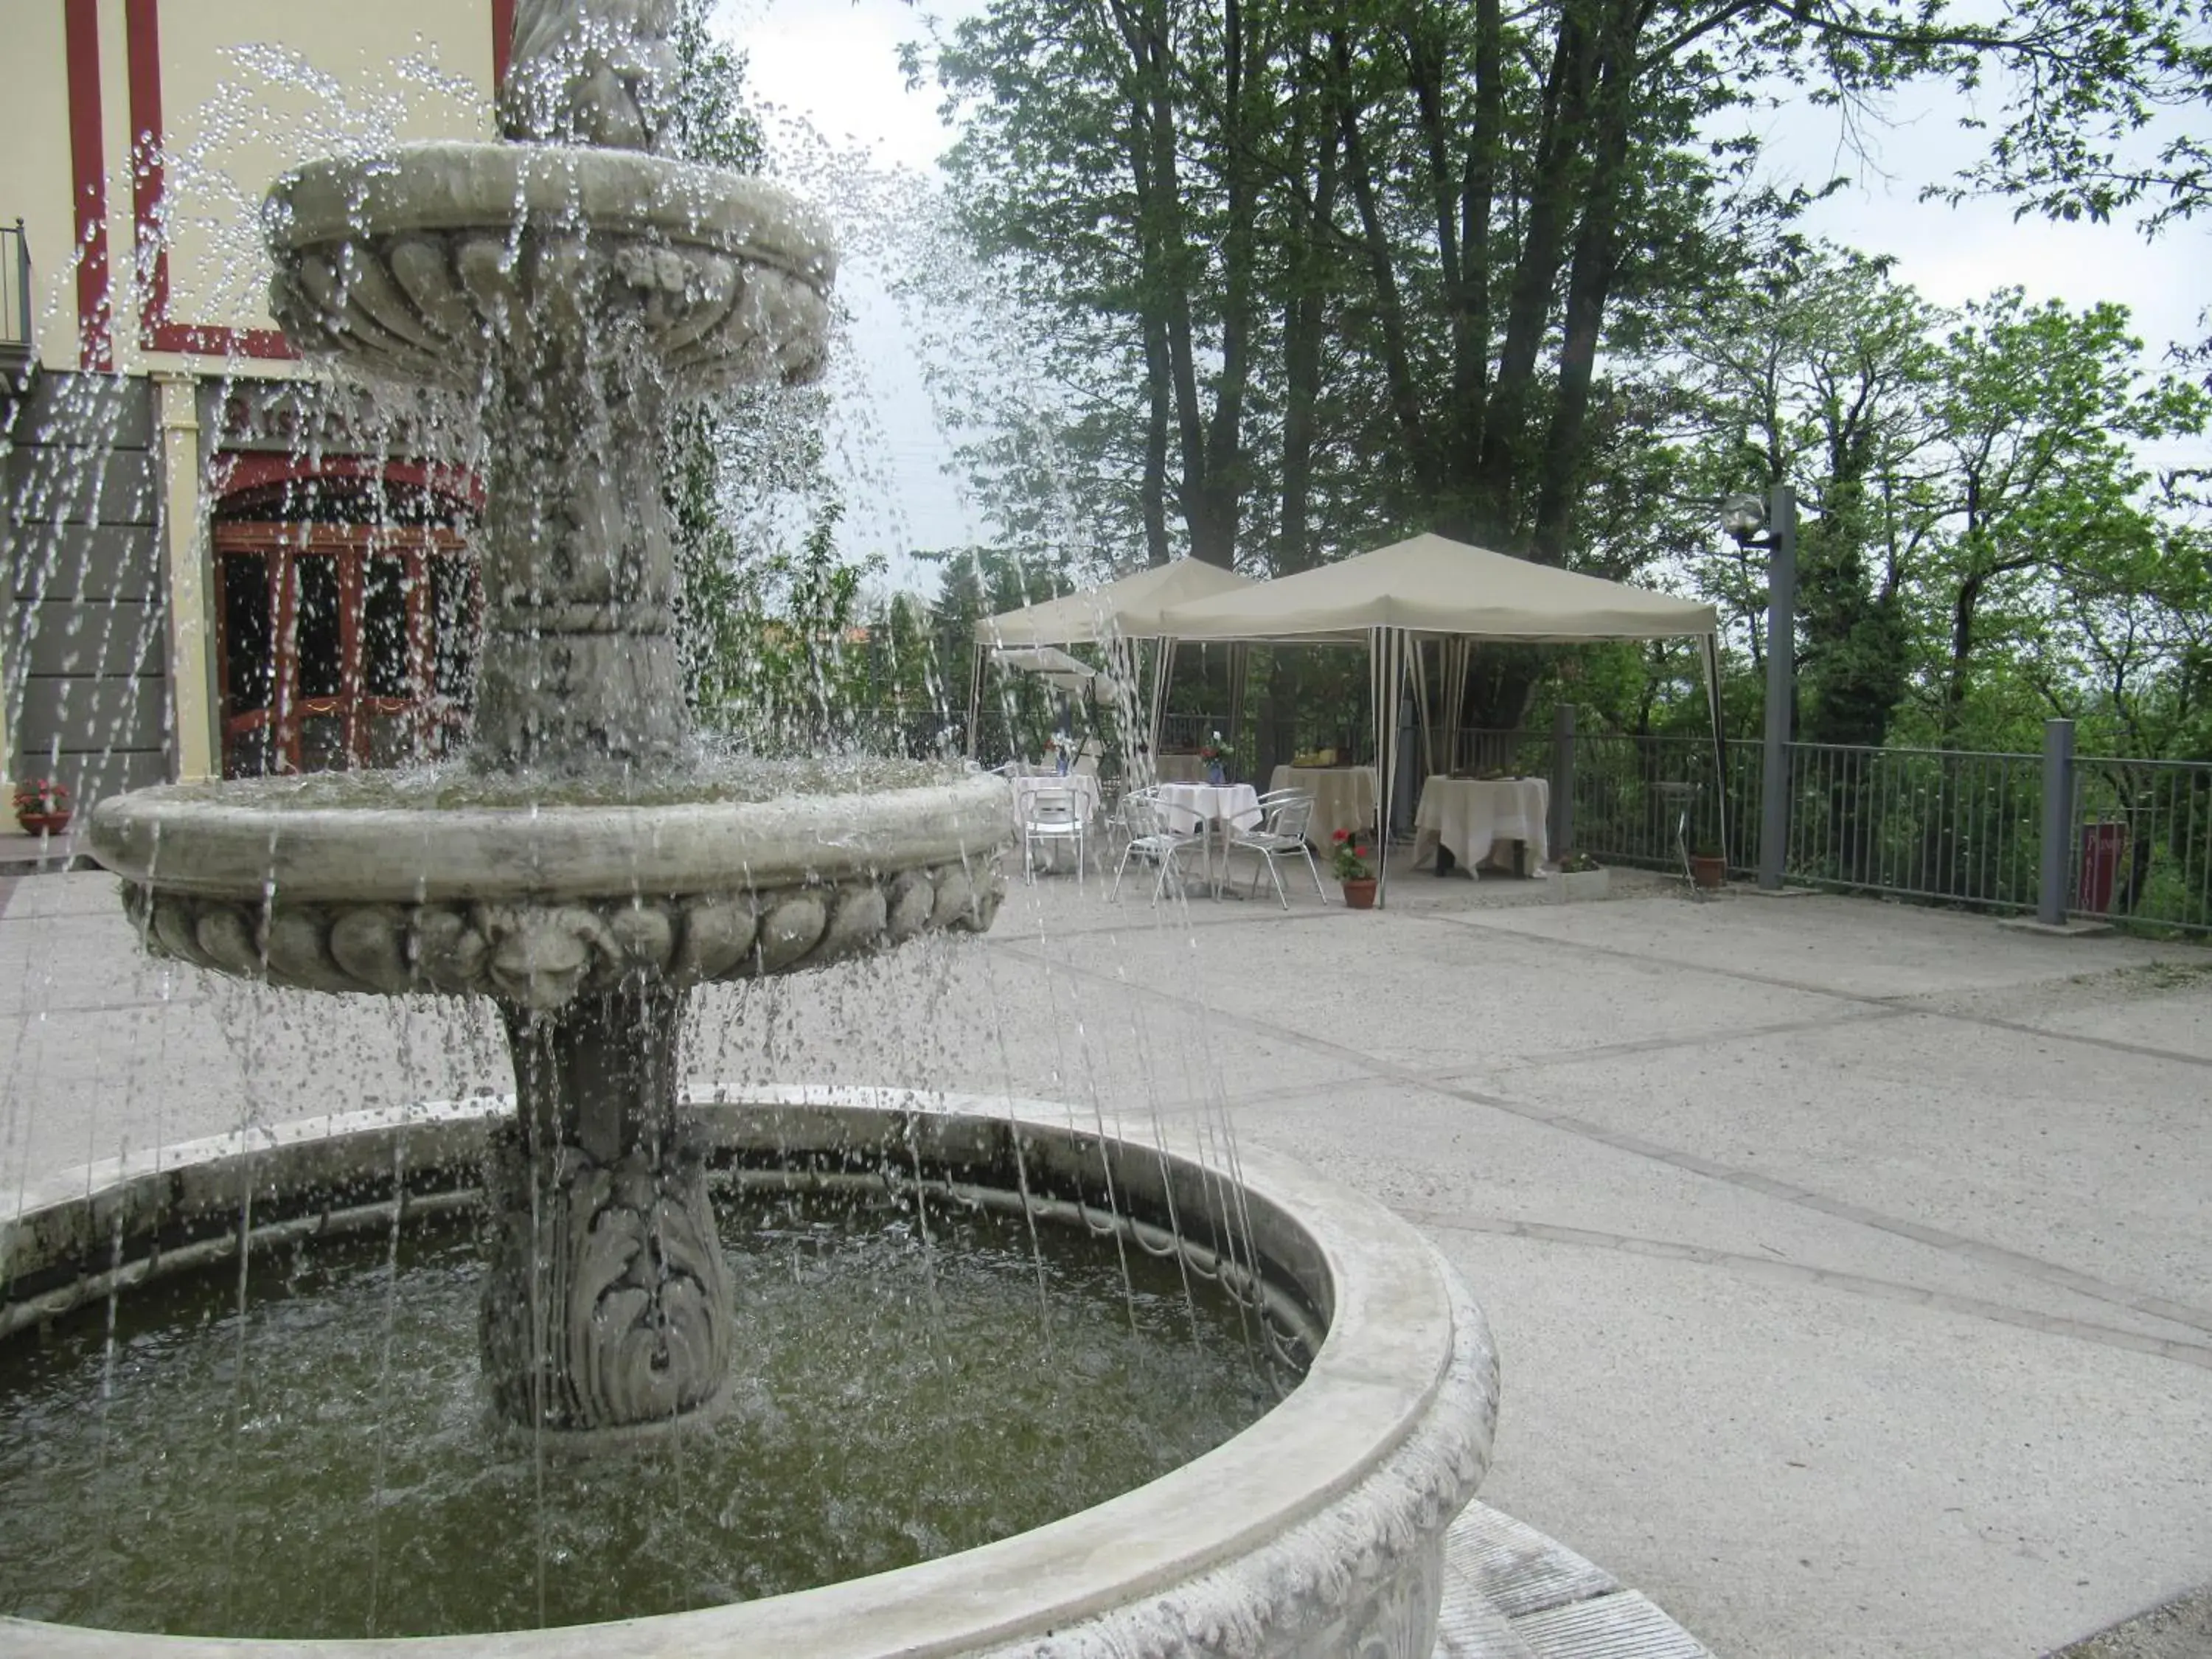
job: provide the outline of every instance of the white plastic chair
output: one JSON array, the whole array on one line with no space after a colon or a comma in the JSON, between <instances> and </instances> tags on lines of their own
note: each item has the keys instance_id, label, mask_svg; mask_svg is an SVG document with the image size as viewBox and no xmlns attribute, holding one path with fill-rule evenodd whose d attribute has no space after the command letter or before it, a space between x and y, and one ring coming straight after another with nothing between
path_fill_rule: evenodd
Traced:
<instances>
[{"instance_id":1,"label":"white plastic chair","mask_svg":"<svg viewBox=\"0 0 2212 1659\"><path fill-rule=\"evenodd\" d=\"M1155 905L1172 872L1178 896L1183 892L1182 872L1176 858L1186 848L1197 844L1197 836L1170 827L1170 813L1152 791L1139 790L1125 794L1120 807L1121 821L1127 834L1108 899L1115 900L1127 863L1133 855L1148 858L1158 866L1152 897Z\"/></svg>"},{"instance_id":2,"label":"white plastic chair","mask_svg":"<svg viewBox=\"0 0 2212 1659\"><path fill-rule=\"evenodd\" d=\"M1231 827L1228 844L1229 856L1241 848L1259 854L1283 908L1288 910L1287 896L1276 866L1276 859L1302 856L1313 877L1318 895L1325 904L1328 896L1307 839L1314 804L1312 797L1303 791L1280 791L1262 799L1264 811L1255 828ZM1249 893L1255 896L1260 870L1255 868Z\"/></svg>"},{"instance_id":3,"label":"white plastic chair","mask_svg":"<svg viewBox=\"0 0 2212 1659\"><path fill-rule=\"evenodd\" d=\"M1072 789L1047 786L1021 791L1021 814L1025 881L1034 885L1036 848L1071 841L1075 848L1077 880L1080 885L1085 858L1085 818Z\"/></svg>"}]
</instances>

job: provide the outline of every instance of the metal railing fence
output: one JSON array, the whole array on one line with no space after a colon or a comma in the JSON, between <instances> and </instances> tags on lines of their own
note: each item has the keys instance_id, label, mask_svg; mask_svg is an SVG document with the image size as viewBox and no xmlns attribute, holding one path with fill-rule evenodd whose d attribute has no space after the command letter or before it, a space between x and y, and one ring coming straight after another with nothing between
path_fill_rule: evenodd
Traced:
<instances>
[{"instance_id":1,"label":"metal railing fence","mask_svg":"<svg viewBox=\"0 0 2212 1659\"><path fill-rule=\"evenodd\" d=\"M1790 746L1790 822L1784 873L1796 882L2010 910L2031 910L2037 905L2041 847L2042 757L2035 755L1796 744Z\"/></svg>"},{"instance_id":2,"label":"metal railing fence","mask_svg":"<svg viewBox=\"0 0 2212 1659\"><path fill-rule=\"evenodd\" d=\"M1753 741L1731 741L1726 747L1726 790L1717 787L1717 767L1709 738L1577 732L1574 739L1572 839L1572 850L1644 867L1680 869L1682 813L1688 807L1687 842L1691 851L1725 848L1732 869L1749 869L1756 864L1760 746Z\"/></svg>"},{"instance_id":3,"label":"metal railing fence","mask_svg":"<svg viewBox=\"0 0 2212 1659\"><path fill-rule=\"evenodd\" d=\"M1784 874L1793 884L2024 914L2040 908L2045 801L2053 789L2065 798L2068 839L2057 908L2075 918L2191 933L2212 933L2212 763L2078 757L2057 777L2045 757L2029 753L1790 744L1790 824ZM1573 744L1574 848L1626 864L1668 869L1678 865L1676 784L1691 784L1691 844L1718 842L1724 810L1731 871L1745 874L1759 865L1762 744L1735 739L1726 744L1727 791L1716 791L1710 741L1703 738L1578 733Z\"/></svg>"},{"instance_id":4,"label":"metal railing fence","mask_svg":"<svg viewBox=\"0 0 2212 1659\"><path fill-rule=\"evenodd\" d=\"M34 349L32 269L23 219L18 217L12 226L0 224L0 358L27 361Z\"/></svg>"},{"instance_id":5,"label":"metal railing fence","mask_svg":"<svg viewBox=\"0 0 2212 1659\"><path fill-rule=\"evenodd\" d=\"M2081 757L2074 761L2067 910L2076 917L2132 921L2191 931L2212 932L2212 763Z\"/></svg>"}]
</instances>

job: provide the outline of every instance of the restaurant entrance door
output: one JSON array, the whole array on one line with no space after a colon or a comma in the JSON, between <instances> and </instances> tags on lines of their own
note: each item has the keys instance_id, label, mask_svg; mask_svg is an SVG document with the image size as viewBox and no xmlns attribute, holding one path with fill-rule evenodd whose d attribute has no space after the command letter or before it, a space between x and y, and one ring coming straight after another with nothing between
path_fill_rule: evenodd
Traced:
<instances>
[{"instance_id":1,"label":"restaurant entrance door","mask_svg":"<svg viewBox=\"0 0 2212 1659\"><path fill-rule=\"evenodd\" d=\"M218 664L222 696L222 772L228 777L401 766L439 759L459 747L468 725L470 672L481 621L480 586L464 535L441 526L240 520L217 522L213 530L220 606Z\"/></svg>"}]
</instances>

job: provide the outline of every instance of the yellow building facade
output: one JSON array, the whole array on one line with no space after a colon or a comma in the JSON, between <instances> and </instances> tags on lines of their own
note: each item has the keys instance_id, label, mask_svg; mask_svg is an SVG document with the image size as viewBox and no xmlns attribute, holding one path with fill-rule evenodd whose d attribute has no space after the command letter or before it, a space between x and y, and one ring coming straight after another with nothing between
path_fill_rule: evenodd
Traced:
<instances>
[{"instance_id":1,"label":"yellow building facade","mask_svg":"<svg viewBox=\"0 0 2212 1659\"><path fill-rule=\"evenodd\" d=\"M167 779L382 763L436 751L459 719L465 664L453 660L473 600L465 543L476 487L420 427L328 386L297 361L266 313L258 215L269 181L307 157L424 138L484 137L512 25L513 0L384 0L357 6L280 0L18 0L10 8L12 118L0 148L0 410L5 434L5 572L11 601L0 653L7 693L0 774L59 777L80 799Z\"/></svg>"}]
</instances>

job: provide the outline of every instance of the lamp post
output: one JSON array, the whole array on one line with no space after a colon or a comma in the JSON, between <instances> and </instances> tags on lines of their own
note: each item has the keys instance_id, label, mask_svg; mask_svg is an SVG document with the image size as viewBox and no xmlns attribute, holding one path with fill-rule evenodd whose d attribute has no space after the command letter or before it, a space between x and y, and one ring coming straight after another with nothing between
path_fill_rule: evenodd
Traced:
<instances>
[{"instance_id":1,"label":"lamp post","mask_svg":"<svg viewBox=\"0 0 2212 1659\"><path fill-rule=\"evenodd\" d=\"M1796 504L1794 491L1787 483L1776 483L1765 504L1752 495L1732 495L1722 507L1721 526L1741 547L1762 547L1770 552L1766 684L1762 769L1760 845L1757 880L1759 890L1772 892L1783 889L1789 828L1789 746L1792 735L1796 580Z\"/></svg>"}]
</instances>

